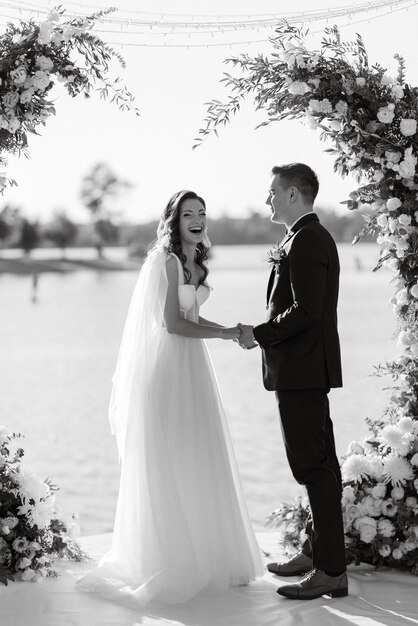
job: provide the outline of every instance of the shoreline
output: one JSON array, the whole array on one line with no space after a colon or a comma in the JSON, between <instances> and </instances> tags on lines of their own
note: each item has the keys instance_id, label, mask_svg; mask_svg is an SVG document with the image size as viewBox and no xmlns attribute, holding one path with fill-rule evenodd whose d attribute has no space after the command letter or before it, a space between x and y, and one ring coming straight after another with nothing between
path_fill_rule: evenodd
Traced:
<instances>
[{"instance_id":1,"label":"shoreline","mask_svg":"<svg viewBox=\"0 0 418 626\"><path fill-rule=\"evenodd\" d=\"M63 259L51 258L36 259L21 257L19 258L0 258L0 274L7 274L34 275L47 272L64 273L81 270L116 271L137 271L141 265L139 261L116 261L105 258L84 259L80 258L61 258Z\"/></svg>"}]
</instances>

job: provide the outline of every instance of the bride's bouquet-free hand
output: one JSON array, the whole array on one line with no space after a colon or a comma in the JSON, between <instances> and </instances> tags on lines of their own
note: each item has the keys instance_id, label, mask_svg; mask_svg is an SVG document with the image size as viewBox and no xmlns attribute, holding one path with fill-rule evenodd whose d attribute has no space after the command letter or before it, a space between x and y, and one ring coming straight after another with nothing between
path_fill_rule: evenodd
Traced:
<instances>
[{"instance_id":1,"label":"bride's bouquet-free hand","mask_svg":"<svg viewBox=\"0 0 418 626\"><path fill-rule=\"evenodd\" d=\"M11 433L6 426L0 426L0 583L7 585L9 581L14 581L17 574L24 581L37 581L44 578L57 575L54 566L54 559L58 557L78 561L88 558L75 540L79 533L79 527L76 521L76 515L72 516L71 522L67 524L56 515L55 494L59 487L52 485L49 479L42 481L34 474L23 468L21 464L24 451L20 446L13 452L14 441L22 437L20 433Z\"/></svg>"}]
</instances>

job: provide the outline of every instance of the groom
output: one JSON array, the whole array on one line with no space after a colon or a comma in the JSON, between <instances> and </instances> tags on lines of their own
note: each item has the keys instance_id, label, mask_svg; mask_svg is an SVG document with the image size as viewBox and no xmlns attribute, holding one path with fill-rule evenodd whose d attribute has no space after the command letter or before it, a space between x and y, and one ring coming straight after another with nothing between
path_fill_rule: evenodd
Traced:
<instances>
[{"instance_id":1,"label":"groom","mask_svg":"<svg viewBox=\"0 0 418 626\"><path fill-rule=\"evenodd\" d=\"M306 527L307 537L300 553L285 563L269 563L268 570L280 576L306 575L300 582L283 586L277 590L280 595L294 599L313 599L325 594L340 598L348 594L341 501L342 485L329 410L328 395L330 387L342 387L340 350L337 326L337 307L339 280L339 261L335 242L313 211L313 205L319 186L316 174L305 164L295 163L273 168L267 204L271 211L271 221L287 225L287 233L275 255L267 290L267 321L255 327L241 325L242 334L240 340L242 347L251 348L258 344L262 350L264 388L276 394L287 458L295 479L307 488L312 518Z\"/></svg>"}]
</instances>

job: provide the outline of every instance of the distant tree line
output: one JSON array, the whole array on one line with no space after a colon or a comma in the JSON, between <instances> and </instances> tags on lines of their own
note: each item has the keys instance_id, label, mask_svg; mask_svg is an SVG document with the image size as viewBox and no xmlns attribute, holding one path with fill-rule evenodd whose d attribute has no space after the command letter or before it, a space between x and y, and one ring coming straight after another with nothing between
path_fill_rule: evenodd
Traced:
<instances>
[{"instance_id":1,"label":"distant tree line","mask_svg":"<svg viewBox=\"0 0 418 626\"><path fill-rule=\"evenodd\" d=\"M20 248L28 256L36 247L59 247L64 258L67 247L95 247L100 258L103 254L103 247L117 245L126 246L133 257L143 256L155 237L158 221L152 221L140 225L121 222L121 215L115 208L118 198L131 187L130 183L120 178L104 163L97 163L82 179L80 197L90 217L89 224L75 224L64 209L56 210L51 220L45 224L29 219L20 208L7 204L0 209L0 247ZM272 225L267 213L253 210L248 217L236 218L225 215L208 221L209 237L215 245L262 244L271 244L284 236L284 227ZM323 225L329 230L337 242L351 242L361 229L364 223L360 213L348 212L344 215L318 207L317 212Z\"/></svg>"}]
</instances>

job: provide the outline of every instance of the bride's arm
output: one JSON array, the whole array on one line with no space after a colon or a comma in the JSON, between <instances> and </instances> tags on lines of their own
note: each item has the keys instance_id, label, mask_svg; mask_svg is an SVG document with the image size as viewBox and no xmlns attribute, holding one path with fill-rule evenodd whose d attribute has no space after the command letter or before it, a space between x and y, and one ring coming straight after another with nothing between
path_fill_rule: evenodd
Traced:
<instances>
[{"instance_id":1,"label":"bride's arm","mask_svg":"<svg viewBox=\"0 0 418 626\"><path fill-rule=\"evenodd\" d=\"M164 313L164 322L168 333L173 334L178 334L182 336L193 338L211 338L234 339L238 338L242 332L237 327L227 328L220 326L205 325L193 322L182 317L180 310L178 294L178 268L177 261L172 257L166 261L166 268L168 283L168 287Z\"/></svg>"},{"instance_id":2,"label":"bride's arm","mask_svg":"<svg viewBox=\"0 0 418 626\"><path fill-rule=\"evenodd\" d=\"M199 317L199 324L203 325L210 326L218 328L222 328L222 326L221 325L211 321L207 320L204 318L200 316Z\"/></svg>"}]
</instances>

